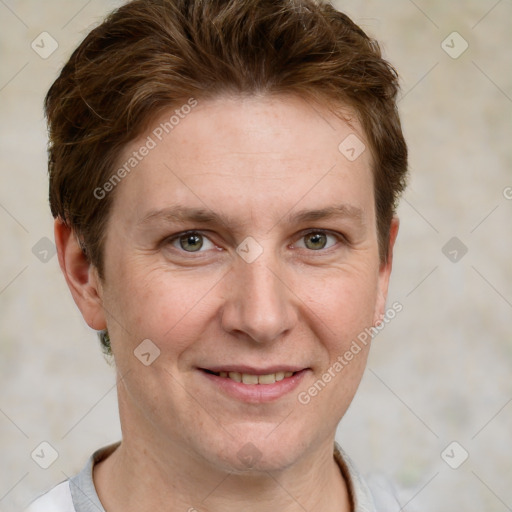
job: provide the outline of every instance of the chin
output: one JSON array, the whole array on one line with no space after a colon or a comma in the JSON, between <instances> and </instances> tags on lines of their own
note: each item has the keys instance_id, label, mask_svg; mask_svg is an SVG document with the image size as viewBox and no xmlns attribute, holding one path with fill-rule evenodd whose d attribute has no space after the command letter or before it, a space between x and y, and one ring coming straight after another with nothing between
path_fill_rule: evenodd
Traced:
<instances>
[{"instance_id":1,"label":"chin","mask_svg":"<svg viewBox=\"0 0 512 512\"><path fill-rule=\"evenodd\" d=\"M283 425L270 427L266 424L259 424L254 428L250 428L246 425L245 429L232 437L226 436L218 445L213 454L210 450L208 458L217 465L222 466L226 471L239 473L279 471L286 469L295 463L303 456L305 446L309 445L297 430L292 435L289 427Z\"/></svg>"}]
</instances>

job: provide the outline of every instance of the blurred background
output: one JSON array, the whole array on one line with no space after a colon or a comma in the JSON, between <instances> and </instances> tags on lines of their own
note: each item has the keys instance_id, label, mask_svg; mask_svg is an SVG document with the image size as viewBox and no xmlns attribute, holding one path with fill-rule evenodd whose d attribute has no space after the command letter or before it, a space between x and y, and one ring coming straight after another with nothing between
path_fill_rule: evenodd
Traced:
<instances>
[{"instance_id":1,"label":"blurred background","mask_svg":"<svg viewBox=\"0 0 512 512\"><path fill-rule=\"evenodd\" d=\"M471 0L447 2L430 0L341 0L334 3L381 43L386 56L400 72L403 90L399 106L410 153L411 182L400 206L401 228L397 242L389 305L398 300L404 308L375 338L369 364L356 399L338 429L337 439L364 473L389 478L398 486L404 510L446 512L456 510L498 512L512 509L512 328L512 53L512 1ZM0 154L1 162L0 223L3 242L0 275L0 511L19 511L40 493L77 472L95 449L120 439L113 368L103 359L96 336L85 324L73 302L58 267L47 195L46 134L42 105L46 91L78 42L119 2L92 0L0 0ZM44 462L36 454L47 453Z\"/></svg>"}]
</instances>

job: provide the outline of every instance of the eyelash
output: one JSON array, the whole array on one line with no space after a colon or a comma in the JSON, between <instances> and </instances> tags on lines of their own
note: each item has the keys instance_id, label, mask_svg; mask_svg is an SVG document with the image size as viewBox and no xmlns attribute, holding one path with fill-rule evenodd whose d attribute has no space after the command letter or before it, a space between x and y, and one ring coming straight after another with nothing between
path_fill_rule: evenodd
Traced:
<instances>
[{"instance_id":1,"label":"eyelash","mask_svg":"<svg viewBox=\"0 0 512 512\"><path fill-rule=\"evenodd\" d=\"M335 238L338 242L345 246L349 244L349 242L343 234L323 229L310 229L300 234L298 240L303 240L306 236L314 234L323 234ZM180 238L190 235L198 235L206 239L215 246L215 244L203 231L197 230L188 230L165 238L162 243L168 245L173 245L174 242L179 242ZM315 250L304 248L300 248L312 254L317 253L328 253L336 249L338 244L335 244L330 247ZM207 252L202 250L196 251L186 251L180 247L174 247L179 253L189 255L192 257L199 257L197 255Z\"/></svg>"}]
</instances>

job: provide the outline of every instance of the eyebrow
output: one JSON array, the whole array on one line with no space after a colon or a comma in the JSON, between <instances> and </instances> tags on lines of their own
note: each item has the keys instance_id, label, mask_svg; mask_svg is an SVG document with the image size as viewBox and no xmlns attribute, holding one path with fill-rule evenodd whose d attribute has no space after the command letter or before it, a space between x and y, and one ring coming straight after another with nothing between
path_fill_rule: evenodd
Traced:
<instances>
[{"instance_id":1,"label":"eyebrow","mask_svg":"<svg viewBox=\"0 0 512 512\"><path fill-rule=\"evenodd\" d=\"M289 214L286 218L286 222L291 223L295 222L298 223L320 220L325 220L333 218L346 218L355 221L364 226L365 217L364 212L361 208L345 204L336 206L332 206L320 209L310 210L301 210L293 214Z\"/></svg>"},{"instance_id":2,"label":"eyebrow","mask_svg":"<svg viewBox=\"0 0 512 512\"><path fill-rule=\"evenodd\" d=\"M240 222L233 218L222 216L206 208L198 208L181 205L174 205L174 206L158 210L152 210L141 219L137 224L140 226L162 221L167 222L189 222L201 224L232 226L236 226ZM365 225L365 217L364 212L361 208L351 205L343 204L341 205L331 206L319 209L304 209L294 213L290 212L280 219L276 224L283 222L287 224L297 224L322 220L337 218L350 220L362 227Z\"/></svg>"}]
</instances>

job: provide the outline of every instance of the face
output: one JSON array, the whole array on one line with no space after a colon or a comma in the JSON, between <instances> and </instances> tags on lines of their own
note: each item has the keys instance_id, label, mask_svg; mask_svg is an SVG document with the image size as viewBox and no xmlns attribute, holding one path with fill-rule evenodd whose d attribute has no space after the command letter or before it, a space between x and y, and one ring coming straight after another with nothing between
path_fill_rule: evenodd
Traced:
<instances>
[{"instance_id":1,"label":"face","mask_svg":"<svg viewBox=\"0 0 512 512\"><path fill-rule=\"evenodd\" d=\"M126 437L132 431L150 439L160 452L179 447L192 457L229 470L244 470L249 459L254 467L267 470L287 467L322 445L331 445L337 424L350 404L364 370L369 345L363 346L341 370L335 365L362 331L372 325L383 312L390 268L379 260L370 151L366 149L357 159L347 159L337 147L350 134L366 140L356 121L350 126L324 109L297 97L277 97L203 100L160 141L152 130L174 113L166 112L144 136L129 145L120 160L120 166L152 138L156 144L115 189L115 199L106 230L105 275L99 293L118 369L121 418Z\"/></svg>"}]
</instances>

